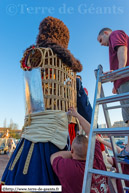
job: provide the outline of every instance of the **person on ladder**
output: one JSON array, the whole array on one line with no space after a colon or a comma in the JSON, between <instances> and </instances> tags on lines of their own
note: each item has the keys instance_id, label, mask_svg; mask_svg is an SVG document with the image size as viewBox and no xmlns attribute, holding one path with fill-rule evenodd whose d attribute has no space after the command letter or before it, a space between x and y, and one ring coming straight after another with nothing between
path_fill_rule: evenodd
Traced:
<instances>
[{"instance_id":1,"label":"person on ladder","mask_svg":"<svg viewBox=\"0 0 129 193\"><path fill-rule=\"evenodd\" d=\"M109 51L110 69L111 71L119 69L124 67L129 66L129 37L124 31L120 30L113 31L109 28L105 28L101 29L98 35L97 39L102 46L107 46L109 47ZM125 77L114 81L114 86L112 92L114 94L118 93L119 94L129 92L129 77ZM124 122L127 123L128 128L129 126L129 107L123 108L122 109L122 114ZM126 147L118 154L118 157L129 157L129 136L128 139L128 143ZM122 100L124 101L120 101L121 105L129 105L129 100Z\"/></svg>"}]
</instances>

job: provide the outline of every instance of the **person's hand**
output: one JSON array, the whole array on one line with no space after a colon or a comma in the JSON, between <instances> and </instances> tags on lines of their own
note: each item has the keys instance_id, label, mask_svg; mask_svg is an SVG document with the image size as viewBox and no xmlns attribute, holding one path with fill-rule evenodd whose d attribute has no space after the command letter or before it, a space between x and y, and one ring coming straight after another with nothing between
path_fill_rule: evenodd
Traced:
<instances>
[{"instance_id":1,"label":"person's hand","mask_svg":"<svg viewBox=\"0 0 129 193\"><path fill-rule=\"evenodd\" d=\"M78 113L74 107L70 107L68 113L68 115L76 117L78 116Z\"/></svg>"},{"instance_id":2,"label":"person's hand","mask_svg":"<svg viewBox=\"0 0 129 193\"><path fill-rule=\"evenodd\" d=\"M103 74L107 74L112 72L114 70L109 70L111 71L103 72Z\"/></svg>"},{"instance_id":3,"label":"person's hand","mask_svg":"<svg viewBox=\"0 0 129 193\"><path fill-rule=\"evenodd\" d=\"M113 87L112 92L113 94L117 94L117 92L115 88L116 87Z\"/></svg>"},{"instance_id":4,"label":"person's hand","mask_svg":"<svg viewBox=\"0 0 129 193\"><path fill-rule=\"evenodd\" d=\"M97 133L96 137L98 141L102 143L103 141L102 137L98 134Z\"/></svg>"}]
</instances>

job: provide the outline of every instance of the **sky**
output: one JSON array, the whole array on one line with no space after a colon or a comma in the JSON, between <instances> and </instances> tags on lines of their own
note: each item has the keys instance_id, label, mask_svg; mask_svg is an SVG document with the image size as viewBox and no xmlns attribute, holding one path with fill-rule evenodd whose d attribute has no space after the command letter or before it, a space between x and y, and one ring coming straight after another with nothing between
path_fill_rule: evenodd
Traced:
<instances>
[{"instance_id":1,"label":"sky","mask_svg":"<svg viewBox=\"0 0 129 193\"><path fill-rule=\"evenodd\" d=\"M91 105L93 105L95 86L96 81L94 71L100 63L103 67L103 71L109 71L109 64L108 47L101 47L97 41L98 32L104 27L108 27L114 30L122 29L129 35L129 26L127 22L129 18L129 0L55 0L0 0L0 127L2 127L6 118L6 125L8 126L11 120L19 126L20 130L24 123L25 111L24 90L23 75L23 71L20 67L20 61L26 48L35 43L38 32L38 28L41 21L48 16L52 16L61 19L69 29L70 33L70 39L68 48L75 57L80 60L83 66L83 71L79 73L82 77L83 86L88 89ZM122 120L120 109L111 113L111 122ZM106 95L111 95L112 85L113 84L109 83L104 88ZM100 110L99 119L99 123L104 123L103 113Z\"/></svg>"}]
</instances>

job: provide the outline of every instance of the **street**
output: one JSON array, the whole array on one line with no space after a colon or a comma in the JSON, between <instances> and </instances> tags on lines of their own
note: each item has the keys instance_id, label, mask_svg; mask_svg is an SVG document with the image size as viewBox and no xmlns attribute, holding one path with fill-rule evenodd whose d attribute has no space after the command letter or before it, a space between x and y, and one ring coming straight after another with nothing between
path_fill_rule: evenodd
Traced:
<instances>
[{"instance_id":1,"label":"street","mask_svg":"<svg viewBox=\"0 0 129 193\"><path fill-rule=\"evenodd\" d=\"M1 182L1 178L7 164L9 160L9 156L6 154L2 155L0 155L0 180Z\"/></svg>"}]
</instances>

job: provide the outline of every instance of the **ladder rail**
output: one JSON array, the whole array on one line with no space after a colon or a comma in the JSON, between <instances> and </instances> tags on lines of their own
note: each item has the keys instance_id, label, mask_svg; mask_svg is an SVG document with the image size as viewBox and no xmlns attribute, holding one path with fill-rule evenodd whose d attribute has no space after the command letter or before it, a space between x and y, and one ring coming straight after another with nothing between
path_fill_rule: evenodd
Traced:
<instances>
[{"instance_id":1,"label":"ladder rail","mask_svg":"<svg viewBox=\"0 0 129 193\"><path fill-rule=\"evenodd\" d=\"M87 155L86 160L84 176L83 181L82 193L90 193L91 186L92 174L89 174L89 177L88 174L88 168L92 168L93 167L93 163L95 147L95 140L96 134L93 134L92 132L93 128L96 128L97 127L98 117L98 113L97 113L99 109L99 105L96 105L96 99L100 97L101 87L101 81L100 83L99 78L100 71L99 69L95 72L97 75L97 77L95 90L94 103L92 115L90 131L89 136L89 141L92 143L88 143ZM91 151L92 150L94 151Z\"/></svg>"},{"instance_id":2,"label":"ladder rail","mask_svg":"<svg viewBox=\"0 0 129 193\"><path fill-rule=\"evenodd\" d=\"M122 171L120 163L117 163L116 160L117 151L115 143L114 136L110 136L110 139L112 147L113 153L115 158L115 162L117 170L119 173L122 173ZM107 105L104 101L104 103L101 103L102 105L105 118L106 123L108 128L111 128L111 123L109 113L107 109L106 111ZM104 100L106 97L105 98L104 93L103 86L101 86L101 93L100 97ZM123 186L125 186L125 184L123 180L121 182L120 180L120 185L122 189L123 193L124 193L124 192ZM100 65L97 67L101 69L101 72L103 72L103 69L101 65ZM97 99L97 105L98 104L100 105L100 103L98 103L98 100L101 100L99 99ZM109 100L105 100L106 102ZM109 96L108 98L110 98Z\"/></svg>"},{"instance_id":3,"label":"ladder rail","mask_svg":"<svg viewBox=\"0 0 129 193\"><path fill-rule=\"evenodd\" d=\"M129 182L129 175L125 174L122 175L118 173L107 171L99 170L95 169L91 169L90 168L89 173L92 173L105 176L109 177L110 176L112 178L120 179L124 180L128 180Z\"/></svg>"},{"instance_id":4,"label":"ladder rail","mask_svg":"<svg viewBox=\"0 0 129 193\"><path fill-rule=\"evenodd\" d=\"M100 104L98 105L102 104L116 102L123 100L125 100L129 99L129 92L127 92L125 93L112 96L104 97L103 97L99 99L97 99L97 104Z\"/></svg>"},{"instance_id":5,"label":"ladder rail","mask_svg":"<svg viewBox=\"0 0 129 193\"><path fill-rule=\"evenodd\" d=\"M110 110L111 109L115 109L125 107L127 107L125 108L129 107L129 105L124 104L122 105L113 106L109 107L108 107L104 109Z\"/></svg>"},{"instance_id":6,"label":"ladder rail","mask_svg":"<svg viewBox=\"0 0 129 193\"><path fill-rule=\"evenodd\" d=\"M104 74L103 73L100 77L102 83L110 82L114 82L114 80L117 80L121 78L125 78L125 77L129 76L129 67L124 67L122 68L117 70Z\"/></svg>"},{"instance_id":7,"label":"ladder rail","mask_svg":"<svg viewBox=\"0 0 129 193\"><path fill-rule=\"evenodd\" d=\"M114 153L116 167L117 171L122 174L122 171L120 163L119 164L116 160L117 160L117 151L115 141L114 136L111 135L110 138L111 143L112 147L113 155ZM108 104L104 103L102 105L104 113L107 126L109 131L111 132L112 131L108 128L111 128L111 123L108 110L107 109L107 105ZM124 193L124 191L123 187L125 186L125 183L122 179L120 182L121 189L122 188L123 193ZM102 86L101 93L101 97L104 97L102 98L106 97L104 95L103 87Z\"/></svg>"},{"instance_id":8,"label":"ladder rail","mask_svg":"<svg viewBox=\"0 0 129 193\"><path fill-rule=\"evenodd\" d=\"M118 136L122 136L129 135L129 128L127 127L122 127L122 129L119 127L115 127L117 128L99 128L101 129L97 128L93 130L95 131L92 131L97 134L101 133L102 134L108 134L110 136L111 135Z\"/></svg>"},{"instance_id":9,"label":"ladder rail","mask_svg":"<svg viewBox=\"0 0 129 193\"><path fill-rule=\"evenodd\" d=\"M129 191L129 187L125 187L124 189Z\"/></svg>"}]
</instances>

